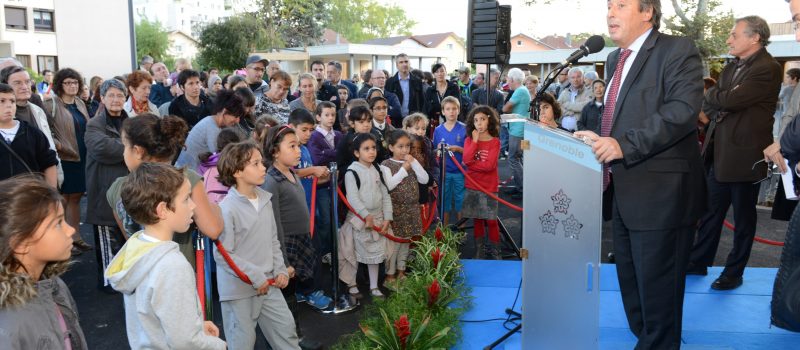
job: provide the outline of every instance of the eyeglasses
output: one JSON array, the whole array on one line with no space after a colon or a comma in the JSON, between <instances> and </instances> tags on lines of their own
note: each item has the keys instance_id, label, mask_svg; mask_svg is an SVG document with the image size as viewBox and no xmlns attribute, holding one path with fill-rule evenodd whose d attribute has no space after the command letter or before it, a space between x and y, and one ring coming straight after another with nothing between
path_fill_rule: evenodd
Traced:
<instances>
[{"instance_id":1,"label":"eyeglasses","mask_svg":"<svg viewBox=\"0 0 800 350\"><path fill-rule=\"evenodd\" d=\"M79 82L77 81L64 81L62 84L66 86L78 86L79 84Z\"/></svg>"},{"instance_id":2,"label":"eyeglasses","mask_svg":"<svg viewBox=\"0 0 800 350\"><path fill-rule=\"evenodd\" d=\"M774 175L782 175L775 163L771 161L766 161L765 159L761 159L752 165L751 170L755 170L756 166L761 163L765 163L767 167L768 172L764 178L753 183L754 185L759 184L770 179Z\"/></svg>"}]
</instances>

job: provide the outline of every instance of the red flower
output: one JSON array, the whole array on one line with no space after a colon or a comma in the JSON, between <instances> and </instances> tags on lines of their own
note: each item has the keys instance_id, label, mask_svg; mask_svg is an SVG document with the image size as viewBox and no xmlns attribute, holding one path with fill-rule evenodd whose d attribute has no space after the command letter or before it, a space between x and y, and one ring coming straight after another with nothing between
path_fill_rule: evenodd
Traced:
<instances>
[{"instance_id":1,"label":"red flower","mask_svg":"<svg viewBox=\"0 0 800 350\"><path fill-rule=\"evenodd\" d=\"M441 291L441 288L439 283L437 279L434 279L430 286L428 287L427 291L429 295L429 299L428 303L429 307L432 307L434 303L438 300L438 297Z\"/></svg>"},{"instance_id":2,"label":"red flower","mask_svg":"<svg viewBox=\"0 0 800 350\"><path fill-rule=\"evenodd\" d=\"M394 326L397 335L400 341L401 347L403 349L407 348L406 347L407 340L411 333L410 330L410 326L407 315L403 314L394 324Z\"/></svg>"},{"instance_id":3,"label":"red flower","mask_svg":"<svg viewBox=\"0 0 800 350\"><path fill-rule=\"evenodd\" d=\"M437 227L435 231L435 237L437 241L438 242L442 240L443 238L443 234L440 227Z\"/></svg>"},{"instance_id":4,"label":"red flower","mask_svg":"<svg viewBox=\"0 0 800 350\"><path fill-rule=\"evenodd\" d=\"M434 268L437 268L440 261L443 255L440 250L438 246L431 254L431 255L433 262Z\"/></svg>"}]
</instances>

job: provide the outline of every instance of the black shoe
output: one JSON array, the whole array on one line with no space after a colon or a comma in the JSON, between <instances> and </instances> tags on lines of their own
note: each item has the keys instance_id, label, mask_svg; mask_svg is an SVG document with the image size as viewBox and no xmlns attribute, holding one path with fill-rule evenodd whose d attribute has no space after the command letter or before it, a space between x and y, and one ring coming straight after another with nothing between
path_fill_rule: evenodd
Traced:
<instances>
[{"instance_id":1,"label":"black shoe","mask_svg":"<svg viewBox=\"0 0 800 350\"><path fill-rule=\"evenodd\" d=\"M742 277L731 277L722 275L712 283L711 288L717 290L731 290L736 288L742 285L743 281Z\"/></svg>"},{"instance_id":2,"label":"black shoe","mask_svg":"<svg viewBox=\"0 0 800 350\"><path fill-rule=\"evenodd\" d=\"M707 269L707 267L701 266L697 266L693 264L692 265L691 262L687 268L686 274L689 275L696 275L705 276L708 274Z\"/></svg>"}]
</instances>

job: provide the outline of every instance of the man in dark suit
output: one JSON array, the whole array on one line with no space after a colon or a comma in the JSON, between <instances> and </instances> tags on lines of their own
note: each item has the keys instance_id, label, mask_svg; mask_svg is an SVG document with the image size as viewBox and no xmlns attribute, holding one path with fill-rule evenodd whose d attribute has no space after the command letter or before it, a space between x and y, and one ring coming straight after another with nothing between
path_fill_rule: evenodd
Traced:
<instances>
[{"instance_id":1,"label":"man in dark suit","mask_svg":"<svg viewBox=\"0 0 800 350\"><path fill-rule=\"evenodd\" d=\"M712 120L707 133L703 154L707 170L706 176L709 192L709 209L702 218L697 233L697 238L691 253L689 274L707 275L707 267L713 264L719 243L722 226L729 208L733 205L735 226L733 248L727 258L725 269L711 287L718 290L727 290L736 288L742 284L742 276L750 254L755 234L757 217L756 206L761 180L768 175L767 163L754 164L764 159L763 150L773 142L772 126L783 74L781 66L765 49L770 35L768 23L758 16L749 16L738 19L727 40L731 55L737 58L724 68L717 85L708 89L703 102L703 111Z\"/></svg>"},{"instance_id":2,"label":"man in dark suit","mask_svg":"<svg viewBox=\"0 0 800 350\"><path fill-rule=\"evenodd\" d=\"M696 222L705 209L705 184L697 140L696 121L701 107L703 86L701 60L697 49L689 39L666 35L658 32L661 13L660 0L609 0L607 19L610 38L621 48L609 54L606 65L609 82L601 124L601 135L588 131L579 131L574 134L592 144L593 151L603 166L604 186L614 175L613 233L617 270L623 303L630 329L638 339L637 349L679 349L681 341L682 314L686 268Z\"/></svg>"},{"instance_id":3,"label":"man in dark suit","mask_svg":"<svg viewBox=\"0 0 800 350\"><path fill-rule=\"evenodd\" d=\"M401 114L403 118L410 114L423 111L424 107L424 99L422 87L422 81L410 74L410 68L408 54L401 53L396 56L396 66L398 71L395 75L388 79L384 90L396 94L401 104ZM402 120L395 121L393 118L392 123L395 128L402 128Z\"/></svg>"},{"instance_id":4,"label":"man in dark suit","mask_svg":"<svg viewBox=\"0 0 800 350\"><path fill-rule=\"evenodd\" d=\"M357 97L358 87L352 82L341 78L342 66L340 62L336 61L329 61L326 68L327 80L326 82L335 87L339 85L347 87L349 96L348 101Z\"/></svg>"}]
</instances>

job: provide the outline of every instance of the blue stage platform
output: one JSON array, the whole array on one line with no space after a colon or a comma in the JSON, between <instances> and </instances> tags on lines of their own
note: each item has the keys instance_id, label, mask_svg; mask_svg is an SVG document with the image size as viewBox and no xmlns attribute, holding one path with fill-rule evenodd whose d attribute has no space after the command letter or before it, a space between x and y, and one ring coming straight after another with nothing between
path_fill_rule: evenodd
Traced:
<instances>
[{"instance_id":1,"label":"blue stage platform","mask_svg":"<svg viewBox=\"0 0 800 350\"><path fill-rule=\"evenodd\" d=\"M722 268L710 268L708 276L689 276L687 280L683 324L683 349L701 349L705 350L730 349L744 350L767 349L771 350L800 349L800 333L793 333L770 325L770 303L773 284L777 268L749 268L745 270L744 285L732 291L721 292L710 289L710 285L719 274ZM520 282L521 262L515 261L463 260L466 283L472 290L473 308L463 316L463 320L481 320L507 317L503 310L512 306ZM633 349L636 339L628 329L617 282L615 265L603 265L601 271L600 350ZM502 320L478 323L462 323L463 340L455 349L469 350L481 349L506 333ZM521 335L517 333L495 349L524 349L521 343ZM519 311L520 300L514 310Z\"/></svg>"}]
</instances>

